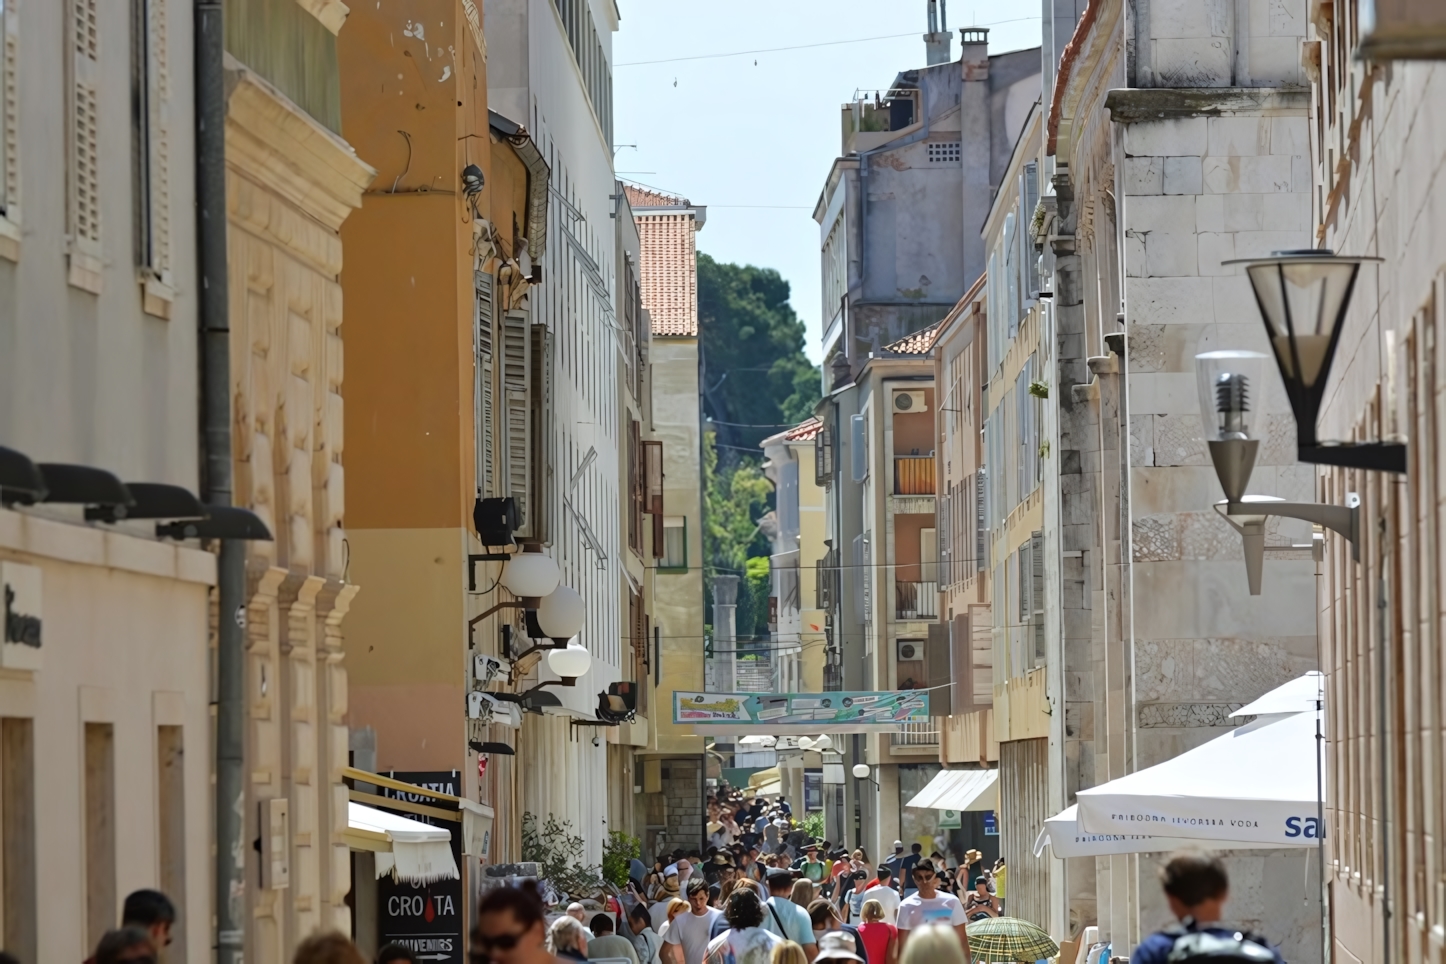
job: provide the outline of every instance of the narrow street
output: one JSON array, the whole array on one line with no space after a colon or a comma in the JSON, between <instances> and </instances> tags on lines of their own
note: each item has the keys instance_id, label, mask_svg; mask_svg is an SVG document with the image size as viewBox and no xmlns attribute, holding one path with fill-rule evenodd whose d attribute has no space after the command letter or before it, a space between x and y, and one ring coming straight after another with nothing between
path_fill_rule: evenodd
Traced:
<instances>
[{"instance_id":1,"label":"narrow street","mask_svg":"<svg viewBox=\"0 0 1446 964\"><path fill-rule=\"evenodd\" d=\"M737 0L731 5L654 0L0 0L0 964L1178 964L1446 964L1446 660L1442 660L1446 361L1446 133L1446 4L1439 0Z\"/></svg>"}]
</instances>

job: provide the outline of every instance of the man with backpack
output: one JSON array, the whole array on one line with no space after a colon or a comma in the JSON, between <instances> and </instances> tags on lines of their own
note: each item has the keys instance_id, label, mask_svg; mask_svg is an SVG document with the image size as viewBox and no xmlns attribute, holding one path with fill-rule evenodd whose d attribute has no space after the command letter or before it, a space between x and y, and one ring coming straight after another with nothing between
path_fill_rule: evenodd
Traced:
<instances>
[{"instance_id":1,"label":"man with backpack","mask_svg":"<svg viewBox=\"0 0 1446 964\"><path fill-rule=\"evenodd\" d=\"M1182 851L1175 854L1160 868L1159 878L1171 910L1179 920L1179 924L1147 936L1131 956L1131 964L1163 964L1195 958L1212 958L1259 964L1285 964L1278 952L1260 936L1220 926L1224 904L1228 897L1228 877L1220 858L1197 852Z\"/></svg>"}]
</instances>

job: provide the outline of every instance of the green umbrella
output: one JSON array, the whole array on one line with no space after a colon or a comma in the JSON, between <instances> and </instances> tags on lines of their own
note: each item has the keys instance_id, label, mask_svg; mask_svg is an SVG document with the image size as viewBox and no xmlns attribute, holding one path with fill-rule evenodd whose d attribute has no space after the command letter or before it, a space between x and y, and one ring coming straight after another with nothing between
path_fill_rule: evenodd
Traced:
<instances>
[{"instance_id":1,"label":"green umbrella","mask_svg":"<svg viewBox=\"0 0 1446 964\"><path fill-rule=\"evenodd\" d=\"M1054 957L1059 953L1059 946L1042 928L1026 920L1012 917L981 919L967 925L967 931L971 956L975 961L1004 962L1033 962Z\"/></svg>"}]
</instances>

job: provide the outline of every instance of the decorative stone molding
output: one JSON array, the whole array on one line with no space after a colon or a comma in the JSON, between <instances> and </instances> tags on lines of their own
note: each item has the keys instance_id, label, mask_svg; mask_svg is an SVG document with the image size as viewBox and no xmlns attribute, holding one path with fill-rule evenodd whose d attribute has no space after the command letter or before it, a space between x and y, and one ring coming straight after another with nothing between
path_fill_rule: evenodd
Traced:
<instances>
[{"instance_id":1,"label":"decorative stone molding","mask_svg":"<svg viewBox=\"0 0 1446 964\"><path fill-rule=\"evenodd\" d=\"M1104 101L1114 123L1126 124L1172 119L1217 116L1236 113L1263 114L1304 114L1310 107L1311 90L1304 88L1135 88L1111 90Z\"/></svg>"},{"instance_id":2,"label":"decorative stone molding","mask_svg":"<svg viewBox=\"0 0 1446 964\"><path fill-rule=\"evenodd\" d=\"M362 192L376 174L342 138L324 127L263 78L227 54L226 61L227 108L226 147L228 168L242 172L335 232L351 211L360 206Z\"/></svg>"},{"instance_id":3,"label":"decorative stone molding","mask_svg":"<svg viewBox=\"0 0 1446 964\"><path fill-rule=\"evenodd\" d=\"M334 35L338 34L350 12L349 6L339 0L297 0L299 5L318 20L328 31Z\"/></svg>"}]
</instances>

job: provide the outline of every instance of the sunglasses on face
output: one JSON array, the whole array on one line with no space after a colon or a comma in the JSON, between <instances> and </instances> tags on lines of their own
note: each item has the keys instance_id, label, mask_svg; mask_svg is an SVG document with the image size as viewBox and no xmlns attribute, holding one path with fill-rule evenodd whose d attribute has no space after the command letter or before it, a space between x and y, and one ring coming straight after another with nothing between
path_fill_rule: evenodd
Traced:
<instances>
[{"instance_id":1,"label":"sunglasses on face","mask_svg":"<svg viewBox=\"0 0 1446 964\"><path fill-rule=\"evenodd\" d=\"M935 874L926 872L921 874L917 872L912 875L915 882L928 882L935 879Z\"/></svg>"},{"instance_id":2,"label":"sunglasses on face","mask_svg":"<svg viewBox=\"0 0 1446 964\"><path fill-rule=\"evenodd\" d=\"M493 936L479 933L475 941L483 950L492 950L509 951L515 949L526 931Z\"/></svg>"}]
</instances>

